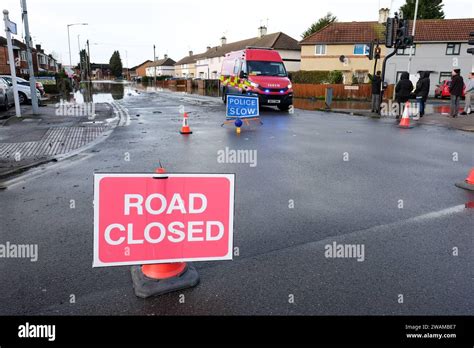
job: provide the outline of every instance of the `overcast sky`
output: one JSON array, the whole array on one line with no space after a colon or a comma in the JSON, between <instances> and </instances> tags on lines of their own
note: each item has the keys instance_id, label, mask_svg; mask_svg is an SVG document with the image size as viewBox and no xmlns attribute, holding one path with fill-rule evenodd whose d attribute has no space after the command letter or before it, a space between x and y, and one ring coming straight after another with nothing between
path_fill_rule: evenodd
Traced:
<instances>
[{"instance_id":1,"label":"overcast sky","mask_svg":"<svg viewBox=\"0 0 474 348\"><path fill-rule=\"evenodd\" d=\"M48 54L54 52L63 64L69 65L67 23L87 22L89 26L74 26L70 28L72 60L74 65L79 61L78 46L78 34L81 46L90 39L91 62L107 63L114 50L120 50L124 66L132 67L148 59L153 60L153 44L157 45L156 53L160 58L166 53L175 60L179 60L191 50L197 53L204 51L206 47L219 44L219 38L225 35L229 42L256 36L258 27L262 24L268 24L269 33L281 31L299 40L302 32L313 22L330 11L342 21L378 20L378 8L392 6L392 12L397 10L406 1L402 0L275 0L254 0L247 2L231 2L213 0L56 0L28 0L28 9L31 33L35 44L39 42ZM444 9L446 18L459 18L474 17L473 0L444 0ZM10 11L10 19L18 24L18 38L22 37L20 0L1 0L1 7Z\"/></svg>"}]
</instances>

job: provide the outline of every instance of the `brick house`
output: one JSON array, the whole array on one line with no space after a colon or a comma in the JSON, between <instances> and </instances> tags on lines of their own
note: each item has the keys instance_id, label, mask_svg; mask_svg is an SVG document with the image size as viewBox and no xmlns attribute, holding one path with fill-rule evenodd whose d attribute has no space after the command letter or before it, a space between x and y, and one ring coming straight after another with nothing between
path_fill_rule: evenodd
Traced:
<instances>
[{"instance_id":1,"label":"brick house","mask_svg":"<svg viewBox=\"0 0 474 348\"><path fill-rule=\"evenodd\" d=\"M135 77L142 77L146 76L146 68L150 66L153 62L151 60L147 60L142 63L129 69L130 75L132 78Z\"/></svg>"}]
</instances>

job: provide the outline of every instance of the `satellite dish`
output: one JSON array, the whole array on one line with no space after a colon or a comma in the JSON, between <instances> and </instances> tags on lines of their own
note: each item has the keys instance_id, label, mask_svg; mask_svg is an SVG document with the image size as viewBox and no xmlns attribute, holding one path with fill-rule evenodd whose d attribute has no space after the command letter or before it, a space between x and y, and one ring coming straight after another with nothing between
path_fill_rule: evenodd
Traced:
<instances>
[{"instance_id":1,"label":"satellite dish","mask_svg":"<svg viewBox=\"0 0 474 348\"><path fill-rule=\"evenodd\" d=\"M343 55L342 54L339 58L340 62L343 63L345 62L346 57Z\"/></svg>"}]
</instances>

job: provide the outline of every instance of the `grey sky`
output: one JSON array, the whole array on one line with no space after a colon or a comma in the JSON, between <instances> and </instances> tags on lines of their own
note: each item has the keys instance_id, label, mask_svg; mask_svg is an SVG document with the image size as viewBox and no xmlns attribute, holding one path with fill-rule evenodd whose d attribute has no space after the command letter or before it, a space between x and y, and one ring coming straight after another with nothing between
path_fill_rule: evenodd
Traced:
<instances>
[{"instance_id":1,"label":"grey sky","mask_svg":"<svg viewBox=\"0 0 474 348\"><path fill-rule=\"evenodd\" d=\"M48 53L55 52L63 64L69 64L67 33L66 25L70 23L87 22L88 26L71 27L71 47L73 64L78 62L78 34L83 47L88 38L91 43L91 61L96 62L108 62L113 50L119 50L125 67L127 54L129 67L153 58L153 44L157 45L157 54L161 57L166 53L175 60L182 58L190 49L197 53L204 51L206 46L218 45L220 36L225 35L229 42L256 36L258 26L268 23L269 32L282 31L299 40L302 32L313 22L330 11L343 21L377 20L379 7L389 7L393 3L392 11L396 11L405 0L326 0L322 1L294 0L255 0L248 2L231 2L211 0L192 1L186 0L28 0L28 8L31 32L35 43L41 43ZM473 0L444 0L446 18L459 18L474 17ZM2 0L1 7L10 11L10 19L18 23L20 38L23 32L21 27L20 0Z\"/></svg>"}]
</instances>

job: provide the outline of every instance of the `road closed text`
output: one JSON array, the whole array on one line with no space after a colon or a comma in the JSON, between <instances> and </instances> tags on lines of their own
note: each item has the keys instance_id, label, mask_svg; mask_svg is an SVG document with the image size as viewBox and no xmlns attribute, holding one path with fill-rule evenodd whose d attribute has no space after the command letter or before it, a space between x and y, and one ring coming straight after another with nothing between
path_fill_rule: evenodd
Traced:
<instances>
[{"instance_id":1,"label":"road closed text","mask_svg":"<svg viewBox=\"0 0 474 348\"><path fill-rule=\"evenodd\" d=\"M179 243L184 241L193 242L199 242L206 241L210 242L222 239L224 232L224 224L220 221L172 221L168 223L156 222L147 223L143 231L137 231L132 222L125 225L118 223L113 223L106 227L104 236L106 241L109 245L134 244L142 244L146 242L152 244L157 244L166 240L172 243ZM146 214L150 216L161 216L171 215L176 212L184 215L188 214L193 215L205 213L207 206L207 199L204 194L196 193L191 193L187 197L183 197L178 193L174 194L169 202L163 194L155 193L145 197L139 194L126 194L124 197L124 216L130 216L133 210L137 216L142 216ZM142 238L136 237L136 235L144 236Z\"/></svg>"},{"instance_id":2,"label":"road closed text","mask_svg":"<svg viewBox=\"0 0 474 348\"><path fill-rule=\"evenodd\" d=\"M157 179L148 174L137 175L117 174L95 174L94 267L125 265L187 261L227 260L232 258L234 186L234 174L167 174L167 179Z\"/></svg>"}]
</instances>

